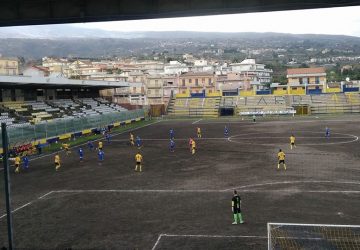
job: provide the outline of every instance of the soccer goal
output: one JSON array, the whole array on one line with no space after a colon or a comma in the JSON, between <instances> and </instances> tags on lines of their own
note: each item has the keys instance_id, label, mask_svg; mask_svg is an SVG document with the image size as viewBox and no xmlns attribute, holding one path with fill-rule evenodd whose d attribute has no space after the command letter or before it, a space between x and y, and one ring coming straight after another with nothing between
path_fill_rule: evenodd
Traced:
<instances>
[{"instance_id":1,"label":"soccer goal","mask_svg":"<svg viewBox=\"0 0 360 250\"><path fill-rule=\"evenodd\" d=\"M277 250L284 249L291 250L300 249L323 250L336 249L351 250L360 249L360 225L345 225L323 224L304 224L282 223L267 223L268 241L268 250Z\"/></svg>"}]
</instances>

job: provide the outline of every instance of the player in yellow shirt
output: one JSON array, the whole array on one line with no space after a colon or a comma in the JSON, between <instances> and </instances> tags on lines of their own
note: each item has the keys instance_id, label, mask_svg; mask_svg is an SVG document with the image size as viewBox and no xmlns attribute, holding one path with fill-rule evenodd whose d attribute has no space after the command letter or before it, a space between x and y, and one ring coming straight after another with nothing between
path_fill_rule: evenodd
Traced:
<instances>
[{"instance_id":1,"label":"player in yellow shirt","mask_svg":"<svg viewBox=\"0 0 360 250\"><path fill-rule=\"evenodd\" d=\"M20 162L21 160L19 156L18 155L16 156L14 162L15 160L15 173L20 173Z\"/></svg>"},{"instance_id":2,"label":"player in yellow shirt","mask_svg":"<svg viewBox=\"0 0 360 250\"><path fill-rule=\"evenodd\" d=\"M134 143L134 136L131 132L130 135L130 145L132 146L136 145Z\"/></svg>"},{"instance_id":3,"label":"player in yellow shirt","mask_svg":"<svg viewBox=\"0 0 360 250\"><path fill-rule=\"evenodd\" d=\"M199 127L197 127L197 137L200 138L202 137L201 130L201 128Z\"/></svg>"},{"instance_id":4,"label":"player in yellow shirt","mask_svg":"<svg viewBox=\"0 0 360 250\"><path fill-rule=\"evenodd\" d=\"M291 150L294 148L292 147L296 148L295 141L295 136L292 134L290 137L290 144Z\"/></svg>"},{"instance_id":5,"label":"player in yellow shirt","mask_svg":"<svg viewBox=\"0 0 360 250\"><path fill-rule=\"evenodd\" d=\"M54 158L55 168L56 171L58 171L61 166L60 161L60 157L58 153L57 153Z\"/></svg>"},{"instance_id":6,"label":"player in yellow shirt","mask_svg":"<svg viewBox=\"0 0 360 250\"><path fill-rule=\"evenodd\" d=\"M142 172L142 162L143 158L141 154L140 153L139 151L135 156L135 157L136 164L135 171L138 171L138 167L139 167L139 171Z\"/></svg>"},{"instance_id":7,"label":"player in yellow shirt","mask_svg":"<svg viewBox=\"0 0 360 250\"><path fill-rule=\"evenodd\" d=\"M285 171L286 169L285 158L285 154L280 148L277 157L278 155L278 164L277 169L281 168L280 167L280 164L283 164Z\"/></svg>"},{"instance_id":8,"label":"player in yellow shirt","mask_svg":"<svg viewBox=\"0 0 360 250\"><path fill-rule=\"evenodd\" d=\"M67 154L71 153L69 149L69 144L64 143L63 145L62 143L62 148L66 151L66 155L69 155Z\"/></svg>"},{"instance_id":9,"label":"player in yellow shirt","mask_svg":"<svg viewBox=\"0 0 360 250\"><path fill-rule=\"evenodd\" d=\"M195 140L192 140L191 149L193 151L191 151L193 155L195 154L196 150L196 144Z\"/></svg>"},{"instance_id":10,"label":"player in yellow shirt","mask_svg":"<svg viewBox=\"0 0 360 250\"><path fill-rule=\"evenodd\" d=\"M101 151L103 150L103 142L101 141L99 141L98 146L98 150Z\"/></svg>"}]
</instances>

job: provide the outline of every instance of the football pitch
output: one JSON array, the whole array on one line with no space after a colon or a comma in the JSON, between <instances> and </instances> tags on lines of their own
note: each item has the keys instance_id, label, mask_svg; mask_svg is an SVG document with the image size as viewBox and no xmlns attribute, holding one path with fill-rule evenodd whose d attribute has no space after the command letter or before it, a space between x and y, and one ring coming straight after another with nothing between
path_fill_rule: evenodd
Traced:
<instances>
[{"instance_id":1,"label":"football pitch","mask_svg":"<svg viewBox=\"0 0 360 250\"><path fill-rule=\"evenodd\" d=\"M11 188L15 247L35 249L235 249L267 249L267 222L360 225L360 116L342 116L319 118L292 118L276 120L259 120L255 123L249 120L227 119L161 120L134 130L133 135L142 137L143 145L140 151L144 158L143 172L135 172L135 155L138 149L129 145L129 133L114 135L110 144L104 140L105 160L100 166L96 151L91 151L84 145L84 161L80 162L76 147L71 149L71 154L60 153L62 164L60 171L56 172L53 161L54 155L44 156L30 161L30 170L15 174L11 167ZM0 189L0 247L7 245L3 171L1 170ZM235 188L242 199L242 212L245 224L232 225L231 199ZM277 169L277 154L280 148L285 152L287 169ZM172 127L175 132L175 152L169 151L169 131ZM197 149L195 156L190 153L188 142L190 137L195 138ZM296 138L296 149L290 150L289 137L293 134ZM196 131L197 126L202 129L202 138L197 140ZM330 128L330 139L325 138L325 126ZM229 129L229 138L224 137L225 124Z\"/></svg>"}]
</instances>

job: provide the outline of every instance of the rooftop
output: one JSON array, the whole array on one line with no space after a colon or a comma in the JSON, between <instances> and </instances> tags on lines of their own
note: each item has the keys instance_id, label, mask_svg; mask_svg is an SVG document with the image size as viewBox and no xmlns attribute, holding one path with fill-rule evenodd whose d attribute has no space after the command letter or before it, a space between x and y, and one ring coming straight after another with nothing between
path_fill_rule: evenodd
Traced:
<instances>
[{"instance_id":1,"label":"rooftop","mask_svg":"<svg viewBox=\"0 0 360 250\"><path fill-rule=\"evenodd\" d=\"M0 76L0 85L4 87L13 88L35 87L36 88L96 88L112 88L125 87L130 86L128 82L99 81L89 80L76 80L64 78L56 77L45 77L23 76Z\"/></svg>"},{"instance_id":2,"label":"rooftop","mask_svg":"<svg viewBox=\"0 0 360 250\"><path fill-rule=\"evenodd\" d=\"M318 67L314 68L301 68L287 69L287 75L293 75L310 74L320 74L325 73L325 68L321 67Z\"/></svg>"}]
</instances>

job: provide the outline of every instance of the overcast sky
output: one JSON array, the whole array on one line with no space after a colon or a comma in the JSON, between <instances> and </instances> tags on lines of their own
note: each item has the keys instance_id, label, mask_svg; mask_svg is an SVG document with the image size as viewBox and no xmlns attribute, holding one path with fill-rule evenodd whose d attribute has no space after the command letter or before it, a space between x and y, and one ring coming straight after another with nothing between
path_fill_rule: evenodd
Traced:
<instances>
[{"instance_id":1,"label":"overcast sky","mask_svg":"<svg viewBox=\"0 0 360 250\"><path fill-rule=\"evenodd\" d=\"M301 10L240 14L177 18L127 21L104 22L80 24L73 24L85 28L97 28L114 31L192 31L215 32L273 32L303 34L307 33L318 34L335 34L356 36L360 37L360 6L354 7L331 8L323 9Z\"/></svg>"}]
</instances>

